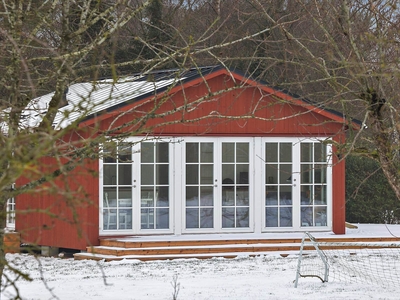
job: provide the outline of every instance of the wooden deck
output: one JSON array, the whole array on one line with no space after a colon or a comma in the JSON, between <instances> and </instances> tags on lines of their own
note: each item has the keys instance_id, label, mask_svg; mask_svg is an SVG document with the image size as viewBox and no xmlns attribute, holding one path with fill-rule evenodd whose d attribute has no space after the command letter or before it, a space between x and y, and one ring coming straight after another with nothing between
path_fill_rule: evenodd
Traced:
<instances>
[{"instance_id":1,"label":"wooden deck","mask_svg":"<svg viewBox=\"0 0 400 300\"><path fill-rule=\"evenodd\" d=\"M202 259L216 257L233 258L242 255L254 256L263 255L273 252L285 256L299 253L302 238L281 238L265 239L261 238L241 239L203 239L171 240L167 241L162 239L145 240L132 238L109 238L111 239L100 239L100 246L88 247L86 253L80 253L74 254L74 258L78 260L83 259L102 260L109 261L127 259L135 259L144 261L153 260L178 259L187 258L197 258ZM345 237L323 238L318 238L318 242L339 242L344 244L332 246L323 246L322 249L345 249L366 248L365 243L391 243L395 242L400 243L400 239L395 237ZM307 246L304 250L312 250L315 248ZM360 245L353 245L358 242Z\"/></svg>"}]
</instances>

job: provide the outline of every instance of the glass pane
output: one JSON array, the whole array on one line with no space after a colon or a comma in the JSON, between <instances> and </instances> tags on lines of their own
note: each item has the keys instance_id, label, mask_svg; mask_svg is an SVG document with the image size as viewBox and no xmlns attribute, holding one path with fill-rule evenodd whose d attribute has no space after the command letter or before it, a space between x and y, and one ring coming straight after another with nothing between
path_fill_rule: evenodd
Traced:
<instances>
[{"instance_id":1,"label":"glass pane","mask_svg":"<svg viewBox=\"0 0 400 300\"><path fill-rule=\"evenodd\" d=\"M292 207L281 207L280 210L280 227L292 227Z\"/></svg>"},{"instance_id":2,"label":"glass pane","mask_svg":"<svg viewBox=\"0 0 400 300\"><path fill-rule=\"evenodd\" d=\"M165 187L157 187L156 189L157 193L156 206L159 207L168 207L169 205L169 187L167 186Z\"/></svg>"},{"instance_id":3,"label":"glass pane","mask_svg":"<svg viewBox=\"0 0 400 300\"><path fill-rule=\"evenodd\" d=\"M194 163L199 162L198 143L186 143L186 162L189 163Z\"/></svg>"},{"instance_id":4,"label":"glass pane","mask_svg":"<svg viewBox=\"0 0 400 300\"><path fill-rule=\"evenodd\" d=\"M113 207L117 207L117 197L116 188L104 188L103 202L103 206L104 208Z\"/></svg>"},{"instance_id":5,"label":"glass pane","mask_svg":"<svg viewBox=\"0 0 400 300\"><path fill-rule=\"evenodd\" d=\"M168 229L169 227L169 209L167 208L158 208L160 209L156 209L156 228L159 229Z\"/></svg>"},{"instance_id":6,"label":"glass pane","mask_svg":"<svg viewBox=\"0 0 400 300\"><path fill-rule=\"evenodd\" d=\"M248 184L249 182L249 172L247 171L240 171L239 174L239 183L242 184Z\"/></svg>"},{"instance_id":7,"label":"glass pane","mask_svg":"<svg viewBox=\"0 0 400 300\"><path fill-rule=\"evenodd\" d=\"M118 158L119 162L131 162L132 160L132 152L130 144L122 143L118 146Z\"/></svg>"},{"instance_id":8,"label":"glass pane","mask_svg":"<svg viewBox=\"0 0 400 300\"><path fill-rule=\"evenodd\" d=\"M116 143L108 143L103 145L103 162L106 163L115 163L116 161Z\"/></svg>"},{"instance_id":9,"label":"glass pane","mask_svg":"<svg viewBox=\"0 0 400 300\"><path fill-rule=\"evenodd\" d=\"M235 226L235 209L233 208L222 208L222 227L225 228L234 228Z\"/></svg>"},{"instance_id":10,"label":"glass pane","mask_svg":"<svg viewBox=\"0 0 400 300\"><path fill-rule=\"evenodd\" d=\"M116 161L115 157L109 156L104 156L105 155L107 154L103 154L103 160L104 163L116 163ZM111 153L110 155L112 155Z\"/></svg>"},{"instance_id":11,"label":"glass pane","mask_svg":"<svg viewBox=\"0 0 400 300\"><path fill-rule=\"evenodd\" d=\"M249 208L237 208L236 211L236 227L241 228L245 227L249 227Z\"/></svg>"},{"instance_id":12,"label":"glass pane","mask_svg":"<svg viewBox=\"0 0 400 300\"><path fill-rule=\"evenodd\" d=\"M314 161L317 162L326 162L327 160L327 146L321 143L315 143L314 146Z\"/></svg>"},{"instance_id":13,"label":"glass pane","mask_svg":"<svg viewBox=\"0 0 400 300\"><path fill-rule=\"evenodd\" d=\"M154 161L154 143L152 142L142 142L141 145L141 162L144 163L153 163Z\"/></svg>"},{"instance_id":14,"label":"glass pane","mask_svg":"<svg viewBox=\"0 0 400 300\"><path fill-rule=\"evenodd\" d=\"M301 210L301 226L313 226L313 218L312 214L313 210L312 207L302 207Z\"/></svg>"},{"instance_id":15,"label":"glass pane","mask_svg":"<svg viewBox=\"0 0 400 300\"><path fill-rule=\"evenodd\" d=\"M118 181L119 185L131 185L132 179L132 166L131 164L127 165L121 165L121 163L118 167Z\"/></svg>"},{"instance_id":16,"label":"glass pane","mask_svg":"<svg viewBox=\"0 0 400 300\"><path fill-rule=\"evenodd\" d=\"M144 185L154 185L154 166L152 165L141 165L141 184Z\"/></svg>"},{"instance_id":17,"label":"glass pane","mask_svg":"<svg viewBox=\"0 0 400 300\"><path fill-rule=\"evenodd\" d=\"M301 197L301 205L311 205L312 203L312 186L302 186Z\"/></svg>"},{"instance_id":18,"label":"glass pane","mask_svg":"<svg viewBox=\"0 0 400 300\"><path fill-rule=\"evenodd\" d=\"M247 143L237 143L236 146L236 162L249 162L249 144Z\"/></svg>"},{"instance_id":19,"label":"glass pane","mask_svg":"<svg viewBox=\"0 0 400 300\"><path fill-rule=\"evenodd\" d=\"M315 188L314 197L314 204L317 205L326 205L327 203L327 187L323 185L317 185L313 188Z\"/></svg>"},{"instance_id":20,"label":"glass pane","mask_svg":"<svg viewBox=\"0 0 400 300\"><path fill-rule=\"evenodd\" d=\"M225 206L233 206L235 203L235 197L234 188L232 187L222 187L222 205Z\"/></svg>"},{"instance_id":21,"label":"glass pane","mask_svg":"<svg viewBox=\"0 0 400 300\"><path fill-rule=\"evenodd\" d=\"M141 207L153 207L154 205L154 191L152 187L150 188L142 187L141 190Z\"/></svg>"},{"instance_id":22,"label":"glass pane","mask_svg":"<svg viewBox=\"0 0 400 300\"><path fill-rule=\"evenodd\" d=\"M186 184L199 184L199 178L198 169L198 165L186 165Z\"/></svg>"},{"instance_id":23,"label":"glass pane","mask_svg":"<svg viewBox=\"0 0 400 300\"><path fill-rule=\"evenodd\" d=\"M279 175L279 183L282 184L291 184L292 182L291 177L292 179L292 165L290 164L280 164Z\"/></svg>"},{"instance_id":24,"label":"glass pane","mask_svg":"<svg viewBox=\"0 0 400 300\"><path fill-rule=\"evenodd\" d=\"M268 162L278 162L278 143L266 143L266 156L265 161Z\"/></svg>"},{"instance_id":25,"label":"glass pane","mask_svg":"<svg viewBox=\"0 0 400 300\"><path fill-rule=\"evenodd\" d=\"M280 162L292 162L292 144L290 143L281 143L280 146Z\"/></svg>"},{"instance_id":26,"label":"glass pane","mask_svg":"<svg viewBox=\"0 0 400 300\"><path fill-rule=\"evenodd\" d=\"M213 206L213 187L201 187L200 190L201 195L200 202L200 206Z\"/></svg>"},{"instance_id":27,"label":"glass pane","mask_svg":"<svg viewBox=\"0 0 400 300\"><path fill-rule=\"evenodd\" d=\"M278 200L276 188L275 190L271 190L267 189L266 192L266 205L276 205L278 204Z\"/></svg>"},{"instance_id":28,"label":"glass pane","mask_svg":"<svg viewBox=\"0 0 400 300\"><path fill-rule=\"evenodd\" d=\"M310 164L302 164L301 167L301 183L313 183L313 166Z\"/></svg>"},{"instance_id":29,"label":"glass pane","mask_svg":"<svg viewBox=\"0 0 400 300\"><path fill-rule=\"evenodd\" d=\"M327 208L325 207L316 207L314 208L315 218L315 226L327 226Z\"/></svg>"},{"instance_id":30,"label":"glass pane","mask_svg":"<svg viewBox=\"0 0 400 300\"><path fill-rule=\"evenodd\" d=\"M119 229L132 229L132 210L130 209L123 209L119 210Z\"/></svg>"},{"instance_id":31,"label":"glass pane","mask_svg":"<svg viewBox=\"0 0 400 300\"><path fill-rule=\"evenodd\" d=\"M198 196L199 191L198 187L186 187L186 206L198 206L199 204L199 194Z\"/></svg>"},{"instance_id":32,"label":"glass pane","mask_svg":"<svg viewBox=\"0 0 400 300\"><path fill-rule=\"evenodd\" d=\"M213 228L213 208L201 208L200 211L200 228Z\"/></svg>"},{"instance_id":33,"label":"glass pane","mask_svg":"<svg viewBox=\"0 0 400 300\"><path fill-rule=\"evenodd\" d=\"M301 162L311 162L313 161L312 156L312 143L301 143Z\"/></svg>"},{"instance_id":34,"label":"glass pane","mask_svg":"<svg viewBox=\"0 0 400 300\"><path fill-rule=\"evenodd\" d=\"M119 195L118 197L119 207L132 207L132 189L130 188L119 188Z\"/></svg>"},{"instance_id":35,"label":"glass pane","mask_svg":"<svg viewBox=\"0 0 400 300\"><path fill-rule=\"evenodd\" d=\"M236 167L236 182L239 183L244 184L248 184L248 180L249 166L248 164L237 164Z\"/></svg>"},{"instance_id":36,"label":"glass pane","mask_svg":"<svg viewBox=\"0 0 400 300\"><path fill-rule=\"evenodd\" d=\"M152 208L142 208L141 211L141 229L154 229L154 209Z\"/></svg>"},{"instance_id":37,"label":"glass pane","mask_svg":"<svg viewBox=\"0 0 400 300\"><path fill-rule=\"evenodd\" d=\"M116 179L117 181L116 165L105 165L107 164L103 165L103 184L106 185L115 185L117 184Z\"/></svg>"},{"instance_id":38,"label":"glass pane","mask_svg":"<svg viewBox=\"0 0 400 300\"><path fill-rule=\"evenodd\" d=\"M328 182L326 180L327 166L325 165L315 165L315 178L314 182L317 183L324 183Z\"/></svg>"},{"instance_id":39,"label":"glass pane","mask_svg":"<svg viewBox=\"0 0 400 300\"><path fill-rule=\"evenodd\" d=\"M278 208L274 207L267 207L266 210L266 227L278 227Z\"/></svg>"},{"instance_id":40,"label":"glass pane","mask_svg":"<svg viewBox=\"0 0 400 300\"><path fill-rule=\"evenodd\" d=\"M199 228L199 210L196 208L187 208L186 211L186 228Z\"/></svg>"},{"instance_id":41,"label":"glass pane","mask_svg":"<svg viewBox=\"0 0 400 300\"><path fill-rule=\"evenodd\" d=\"M117 210L115 209L104 209L103 212L103 229L106 230L113 230L117 229Z\"/></svg>"},{"instance_id":42,"label":"glass pane","mask_svg":"<svg viewBox=\"0 0 400 300\"><path fill-rule=\"evenodd\" d=\"M222 166L222 177L223 179L222 183L223 185L228 184L234 184L235 176L235 166L232 164L225 164L223 165Z\"/></svg>"},{"instance_id":43,"label":"glass pane","mask_svg":"<svg viewBox=\"0 0 400 300\"><path fill-rule=\"evenodd\" d=\"M169 183L169 165L165 164L161 165L156 165L156 170L157 174L156 179L156 184L159 185L161 184L166 185Z\"/></svg>"},{"instance_id":44,"label":"glass pane","mask_svg":"<svg viewBox=\"0 0 400 300\"><path fill-rule=\"evenodd\" d=\"M199 160L203 163L213 162L213 143L201 143L201 160Z\"/></svg>"},{"instance_id":45,"label":"glass pane","mask_svg":"<svg viewBox=\"0 0 400 300\"><path fill-rule=\"evenodd\" d=\"M162 142L154 144L156 145L156 162L161 163L168 163L169 161L169 143L163 142Z\"/></svg>"},{"instance_id":46,"label":"glass pane","mask_svg":"<svg viewBox=\"0 0 400 300\"><path fill-rule=\"evenodd\" d=\"M234 143L222 143L222 162L229 162L233 163L235 158L234 154L235 147L234 149L235 145Z\"/></svg>"},{"instance_id":47,"label":"glass pane","mask_svg":"<svg viewBox=\"0 0 400 300\"><path fill-rule=\"evenodd\" d=\"M267 164L266 167L266 184L277 184L278 182L278 165L276 164Z\"/></svg>"},{"instance_id":48,"label":"glass pane","mask_svg":"<svg viewBox=\"0 0 400 300\"><path fill-rule=\"evenodd\" d=\"M213 165L211 164L209 165L201 165L200 168L200 184L213 184Z\"/></svg>"},{"instance_id":49,"label":"glass pane","mask_svg":"<svg viewBox=\"0 0 400 300\"><path fill-rule=\"evenodd\" d=\"M237 197L236 201L237 201L236 205L239 206L249 206L249 190L248 186L238 186L237 189Z\"/></svg>"},{"instance_id":50,"label":"glass pane","mask_svg":"<svg viewBox=\"0 0 400 300\"><path fill-rule=\"evenodd\" d=\"M292 205L292 187L290 186L280 186L280 195L279 193L280 199L280 205Z\"/></svg>"}]
</instances>

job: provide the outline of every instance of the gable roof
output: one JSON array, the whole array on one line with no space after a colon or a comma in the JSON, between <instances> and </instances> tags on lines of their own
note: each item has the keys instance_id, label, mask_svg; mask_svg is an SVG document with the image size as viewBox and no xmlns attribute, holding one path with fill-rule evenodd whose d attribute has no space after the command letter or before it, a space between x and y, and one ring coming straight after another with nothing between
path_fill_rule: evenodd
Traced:
<instances>
[{"instance_id":1,"label":"gable roof","mask_svg":"<svg viewBox=\"0 0 400 300\"><path fill-rule=\"evenodd\" d=\"M266 82L258 81L236 70L230 70L220 66L207 66L184 70L178 69L160 70L147 73L138 73L115 81L108 79L93 82L77 83L69 86L65 94L66 100L68 104L60 108L55 118L53 125L56 129L64 128L76 121L86 121L113 111L131 103L157 95L161 95L166 92L170 92L174 89L181 89L221 75L230 76L235 82L244 83L251 86L255 86L274 96L305 108L340 123L346 123L345 117L339 112L322 107L322 106L278 88L269 86ZM38 126L47 110L54 93L50 93L31 101L21 115L21 127L25 128ZM355 127L359 127L360 123L352 121Z\"/></svg>"}]
</instances>

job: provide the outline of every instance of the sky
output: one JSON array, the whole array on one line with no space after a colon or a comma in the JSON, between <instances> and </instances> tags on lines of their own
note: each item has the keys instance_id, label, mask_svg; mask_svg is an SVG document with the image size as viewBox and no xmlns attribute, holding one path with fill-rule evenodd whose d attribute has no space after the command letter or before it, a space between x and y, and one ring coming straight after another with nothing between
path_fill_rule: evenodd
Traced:
<instances>
[{"instance_id":1,"label":"sky","mask_svg":"<svg viewBox=\"0 0 400 300\"><path fill-rule=\"evenodd\" d=\"M177 300L231 299L229 300L285 299L399 299L400 289L400 247L388 250L373 250L368 253L355 252L356 250L327 253L337 261L330 260L331 268L328 282L323 283L315 277L299 278L298 287L294 287L299 253L295 251L282 256L281 253L270 252L253 258L243 254L233 259L216 258L208 259L180 259L143 262L136 260L126 260L110 262L86 260L75 260L71 258L47 257L36 257L25 254L7 254L7 259L22 271L31 277L33 281L18 280L16 284L23 299L102 299L173 299L173 287L174 277L179 288ZM353 265L353 261L360 261L372 268L346 277L337 276L344 273L347 267ZM302 266L320 264L320 260L313 251L302 261ZM370 227L349 234L371 236L380 232ZM2 299L13 299L15 292L11 286L2 290ZM394 225L390 234L400 231L400 225Z\"/></svg>"}]
</instances>

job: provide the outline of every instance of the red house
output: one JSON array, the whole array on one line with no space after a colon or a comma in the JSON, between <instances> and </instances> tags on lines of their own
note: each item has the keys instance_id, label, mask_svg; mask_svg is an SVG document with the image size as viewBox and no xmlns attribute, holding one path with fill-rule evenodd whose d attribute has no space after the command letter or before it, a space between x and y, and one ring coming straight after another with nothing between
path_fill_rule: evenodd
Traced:
<instances>
[{"instance_id":1,"label":"red house","mask_svg":"<svg viewBox=\"0 0 400 300\"><path fill-rule=\"evenodd\" d=\"M75 192L74 200L60 192L56 194L43 192L18 196L16 203L16 231L20 232L24 242L45 246L85 250L88 245L98 245L101 238L109 236L178 235L225 233L258 234L273 232L332 231L337 234L345 234L345 170L343 161L338 162L333 143L343 143L348 125L357 127L338 113L321 107L252 79L239 72L219 67L205 67L186 71L174 70L158 71L148 74L139 74L114 83L107 81L71 85L66 95L68 105L60 109L54 127L62 128L84 116L76 130L68 135L67 139L83 138L104 132L112 139L123 134L124 138L100 145L101 159L86 160L85 164L71 172L70 176L59 178L58 184ZM52 95L46 95L35 101L45 107ZM43 168L52 167L49 159L43 159ZM85 105L76 105L80 100Z\"/></svg>"}]
</instances>

